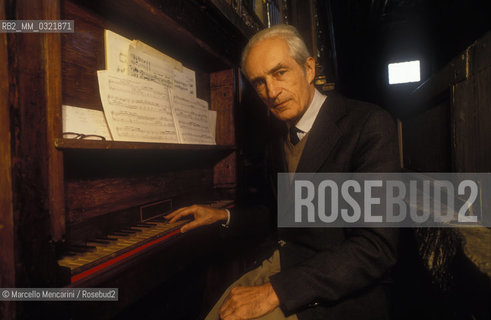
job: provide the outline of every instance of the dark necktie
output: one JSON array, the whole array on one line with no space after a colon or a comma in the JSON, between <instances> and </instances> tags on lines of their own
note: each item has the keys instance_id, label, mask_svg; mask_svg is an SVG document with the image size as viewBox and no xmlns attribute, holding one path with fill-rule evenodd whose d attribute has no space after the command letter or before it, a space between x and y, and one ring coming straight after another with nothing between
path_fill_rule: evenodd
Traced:
<instances>
[{"instance_id":1,"label":"dark necktie","mask_svg":"<svg viewBox=\"0 0 491 320\"><path fill-rule=\"evenodd\" d=\"M301 140L298 137L298 133L302 131L297 128L298 127L292 126L289 130L290 142L293 144L291 145L295 145Z\"/></svg>"}]
</instances>

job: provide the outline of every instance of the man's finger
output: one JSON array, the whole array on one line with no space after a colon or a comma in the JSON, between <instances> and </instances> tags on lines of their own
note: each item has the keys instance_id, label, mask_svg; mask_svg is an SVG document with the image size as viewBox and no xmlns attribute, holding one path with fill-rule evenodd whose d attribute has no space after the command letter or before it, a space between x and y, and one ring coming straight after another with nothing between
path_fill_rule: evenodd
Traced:
<instances>
[{"instance_id":1,"label":"man's finger","mask_svg":"<svg viewBox=\"0 0 491 320\"><path fill-rule=\"evenodd\" d=\"M195 212L195 210L191 207L185 207L187 208L182 208L182 210L181 211L176 213L170 220L169 223L172 223L183 217L194 214Z\"/></svg>"},{"instance_id":2,"label":"man's finger","mask_svg":"<svg viewBox=\"0 0 491 320\"><path fill-rule=\"evenodd\" d=\"M228 306L220 310L219 313L220 319L228 319L233 314L234 310L232 307Z\"/></svg>"},{"instance_id":3,"label":"man's finger","mask_svg":"<svg viewBox=\"0 0 491 320\"><path fill-rule=\"evenodd\" d=\"M239 287L234 287L231 291L227 297L219 310L219 313L222 318L227 316L227 319L234 319L237 317L231 317L236 313L238 308L242 306L244 303L244 301L238 300L234 296L236 295L232 292L237 292Z\"/></svg>"},{"instance_id":4,"label":"man's finger","mask_svg":"<svg viewBox=\"0 0 491 320\"><path fill-rule=\"evenodd\" d=\"M219 309L219 314L221 317L225 316L225 313L226 310L231 309L229 308L230 302L230 292L229 295L225 298L224 302L220 308ZM231 312L227 312L226 314L228 314Z\"/></svg>"},{"instance_id":5,"label":"man's finger","mask_svg":"<svg viewBox=\"0 0 491 320\"><path fill-rule=\"evenodd\" d=\"M182 208L181 208L170 213L164 216L164 218L169 219L170 219L188 207L184 207Z\"/></svg>"},{"instance_id":6,"label":"man's finger","mask_svg":"<svg viewBox=\"0 0 491 320\"><path fill-rule=\"evenodd\" d=\"M206 224L202 221L204 220L194 220L186 224L181 227L181 232L183 233L193 229L200 226L205 225Z\"/></svg>"},{"instance_id":7,"label":"man's finger","mask_svg":"<svg viewBox=\"0 0 491 320\"><path fill-rule=\"evenodd\" d=\"M230 314L226 316L220 317L220 319L225 320L243 320L245 319L233 313L231 314Z\"/></svg>"},{"instance_id":8,"label":"man's finger","mask_svg":"<svg viewBox=\"0 0 491 320\"><path fill-rule=\"evenodd\" d=\"M249 317L244 317L244 311L242 307L238 305L232 304L234 305L230 305L226 308L220 313L219 314L221 319L227 320L240 319L249 319Z\"/></svg>"}]
</instances>

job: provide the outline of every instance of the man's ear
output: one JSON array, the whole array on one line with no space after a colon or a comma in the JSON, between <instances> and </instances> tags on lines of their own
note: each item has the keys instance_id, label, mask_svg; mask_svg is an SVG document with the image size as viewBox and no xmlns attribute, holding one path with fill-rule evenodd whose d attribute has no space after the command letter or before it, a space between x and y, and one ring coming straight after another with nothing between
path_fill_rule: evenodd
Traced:
<instances>
[{"instance_id":1,"label":"man's ear","mask_svg":"<svg viewBox=\"0 0 491 320\"><path fill-rule=\"evenodd\" d=\"M312 57L308 57L305 62L305 71L307 79L309 83L312 83L315 77L316 68L315 67L315 59Z\"/></svg>"}]
</instances>

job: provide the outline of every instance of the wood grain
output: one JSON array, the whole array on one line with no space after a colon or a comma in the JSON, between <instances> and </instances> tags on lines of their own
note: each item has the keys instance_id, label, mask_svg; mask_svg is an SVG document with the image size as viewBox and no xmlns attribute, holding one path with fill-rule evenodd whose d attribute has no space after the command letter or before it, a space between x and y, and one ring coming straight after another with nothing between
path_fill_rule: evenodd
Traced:
<instances>
[{"instance_id":1,"label":"wood grain","mask_svg":"<svg viewBox=\"0 0 491 320\"><path fill-rule=\"evenodd\" d=\"M56 262L50 240L55 239L63 233L64 206L62 176L63 168L56 150L52 142L54 138L61 133L59 120L61 97L59 57L59 40L56 34L17 34L9 36L8 42L9 58L9 77L10 131L11 135L13 208L15 233L18 240L16 244L16 287L43 287L56 284ZM15 6L11 7L13 17L18 20L33 19L58 19L58 1L31 1L23 0L15 2ZM18 314L26 316L28 309L23 307L17 310Z\"/></svg>"},{"instance_id":2,"label":"wood grain","mask_svg":"<svg viewBox=\"0 0 491 320\"><path fill-rule=\"evenodd\" d=\"M455 151L455 159L457 172L487 172L491 171L491 152L488 147L491 136L491 130L488 123L491 116L491 111L489 107L491 100L491 94L489 88L491 85L491 68L487 68L470 77L469 79L455 85L453 96L454 118L453 116L454 136L453 147Z\"/></svg>"},{"instance_id":3,"label":"wood grain","mask_svg":"<svg viewBox=\"0 0 491 320\"><path fill-rule=\"evenodd\" d=\"M105 69L104 55L104 21L97 15L91 13L84 8L68 1L64 5L63 15L64 19L75 21L75 33L70 33L62 34L62 67L63 71L62 75L63 87L63 104L98 110L102 110L102 106L99 95L97 76L97 70L101 70Z\"/></svg>"},{"instance_id":4,"label":"wood grain","mask_svg":"<svg viewBox=\"0 0 491 320\"><path fill-rule=\"evenodd\" d=\"M7 33L0 33L0 70L4 70L0 77L0 195L0 280L0 287L5 288L10 288L15 287L15 268L14 235L12 192L11 161L11 152L10 145L11 141L10 128L9 95L8 61L7 40ZM0 303L0 319L14 319L15 311L15 303L4 301ZM0 20L6 19L4 3L0 4Z\"/></svg>"},{"instance_id":5,"label":"wood grain","mask_svg":"<svg viewBox=\"0 0 491 320\"><path fill-rule=\"evenodd\" d=\"M453 87L451 99L453 112L451 121L453 130L453 137L452 146L454 154L455 168L457 172L489 172L491 169L491 152L487 146L491 138L491 128L488 121L491 116L491 110L489 107L491 103L491 92L489 89L491 85L491 32L488 33L469 47L463 54L466 60L466 79L460 82L456 83Z\"/></svg>"},{"instance_id":6,"label":"wood grain","mask_svg":"<svg viewBox=\"0 0 491 320\"><path fill-rule=\"evenodd\" d=\"M236 101L235 71L232 69L210 74L210 97L211 109L217 111L216 138L217 145L235 145L236 141L235 137L236 133L235 107ZM215 187L236 187L237 183L237 155L235 153L230 155L215 166L214 171L214 181Z\"/></svg>"},{"instance_id":7,"label":"wood grain","mask_svg":"<svg viewBox=\"0 0 491 320\"><path fill-rule=\"evenodd\" d=\"M235 103L234 70L230 69L210 74L210 105L211 109L217 111L217 122L216 127L217 141L217 145L235 145L235 118L234 107Z\"/></svg>"},{"instance_id":8,"label":"wood grain","mask_svg":"<svg viewBox=\"0 0 491 320\"><path fill-rule=\"evenodd\" d=\"M62 100L62 90L61 51L61 43L60 34L56 33L44 34L42 57L45 62L45 67L44 69L46 81L46 111L47 115L46 119L47 133L48 161L48 166L49 174L48 178L49 194L49 206L51 230L51 240L56 242L61 241L65 232L65 224L63 172L63 158L62 154L51 142L62 136L62 112L61 108ZM60 6L58 2L54 1L47 1L45 14L47 20L53 20L60 19Z\"/></svg>"},{"instance_id":9,"label":"wood grain","mask_svg":"<svg viewBox=\"0 0 491 320\"><path fill-rule=\"evenodd\" d=\"M237 185L237 154L238 153L234 152L221 161L215 165L214 170L214 180L213 178L215 188L235 188Z\"/></svg>"},{"instance_id":10,"label":"wood grain","mask_svg":"<svg viewBox=\"0 0 491 320\"><path fill-rule=\"evenodd\" d=\"M165 172L160 174L154 173L150 175L133 175L123 176L103 178L91 178L68 180L66 186L68 219L71 224L79 223L84 220L115 211L133 207L160 200L176 197L176 196L201 190L203 192L212 189L212 174L210 169L188 169L188 170Z\"/></svg>"}]
</instances>

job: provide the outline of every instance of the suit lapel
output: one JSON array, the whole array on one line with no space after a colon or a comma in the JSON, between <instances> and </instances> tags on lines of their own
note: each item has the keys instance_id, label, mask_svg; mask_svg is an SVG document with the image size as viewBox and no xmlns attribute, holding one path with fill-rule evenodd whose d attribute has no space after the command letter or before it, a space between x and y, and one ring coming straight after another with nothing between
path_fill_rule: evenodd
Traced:
<instances>
[{"instance_id":1,"label":"suit lapel","mask_svg":"<svg viewBox=\"0 0 491 320\"><path fill-rule=\"evenodd\" d=\"M342 98L333 93L328 95L326 100L322 106L309 134L308 138L297 168L297 172L316 172L326 160L334 147L341 136L341 132L336 123L339 118L345 113L344 102Z\"/></svg>"}]
</instances>

